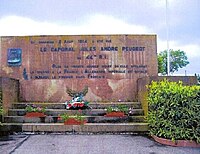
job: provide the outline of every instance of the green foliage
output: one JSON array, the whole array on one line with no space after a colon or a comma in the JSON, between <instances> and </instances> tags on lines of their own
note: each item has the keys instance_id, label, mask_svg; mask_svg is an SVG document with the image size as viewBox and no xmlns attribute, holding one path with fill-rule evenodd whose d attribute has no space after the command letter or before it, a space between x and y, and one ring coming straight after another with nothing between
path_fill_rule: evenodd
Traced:
<instances>
[{"instance_id":1,"label":"green foliage","mask_svg":"<svg viewBox=\"0 0 200 154\"><path fill-rule=\"evenodd\" d=\"M189 63L187 59L186 53L184 51L176 50L170 50L170 72L173 73L177 71L178 71L179 68L182 68L189 64ZM162 73L160 74L165 75L167 74L167 50L163 51L158 54L158 73Z\"/></svg>"},{"instance_id":2,"label":"green foliage","mask_svg":"<svg viewBox=\"0 0 200 154\"><path fill-rule=\"evenodd\" d=\"M119 105L112 107L113 106L108 106L106 109L106 110L108 113L113 112L117 112L118 111L127 113L125 112L129 112L127 111L129 110L127 106L122 104L119 104Z\"/></svg>"},{"instance_id":3,"label":"green foliage","mask_svg":"<svg viewBox=\"0 0 200 154\"><path fill-rule=\"evenodd\" d=\"M63 114L62 115L61 113L60 118L65 121L69 119L70 118L74 118L79 121L84 121L85 119L86 118L82 115L78 113L74 115L70 115L66 113Z\"/></svg>"},{"instance_id":4,"label":"green foliage","mask_svg":"<svg viewBox=\"0 0 200 154\"><path fill-rule=\"evenodd\" d=\"M110 106L109 105L106 109L107 112L109 113L115 111L115 108L114 108Z\"/></svg>"},{"instance_id":5,"label":"green foliage","mask_svg":"<svg viewBox=\"0 0 200 154\"><path fill-rule=\"evenodd\" d=\"M69 119L71 117L66 113L62 114L61 113L60 118L65 121Z\"/></svg>"},{"instance_id":6,"label":"green foliage","mask_svg":"<svg viewBox=\"0 0 200 154\"><path fill-rule=\"evenodd\" d=\"M76 114L74 118L79 121L84 121L85 119L85 117L79 114Z\"/></svg>"},{"instance_id":7,"label":"green foliage","mask_svg":"<svg viewBox=\"0 0 200 154\"><path fill-rule=\"evenodd\" d=\"M40 112L44 113L46 110L46 108L37 106L35 105L26 105L25 111L28 112Z\"/></svg>"},{"instance_id":8,"label":"green foliage","mask_svg":"<svg viewBox=\"0 0 200 154\"><path fill-rule=\"evenodd\" d=\"M127 113L129 109L128 108L126 105L121 104L117 106L119 110L126 113L126 111Z\"/></svg>"},{"instance_id":9,"label":"green foliage","mask_svg":"<svg viewBox=\"0 0 200 154\"><path fill-rule=\"evenodd\" d=\"M147 117L150 129L150 134L169 139L174 140L172 141L179 140L193 140L200 143L200 109L199 111L200 105L200 86L183 86L181 81L180 83L173 82L169 82L166 80L164 80L160 82L153 82L148 86L149 90L148 97L149 109Z\"/></svg>"}]
</instances>

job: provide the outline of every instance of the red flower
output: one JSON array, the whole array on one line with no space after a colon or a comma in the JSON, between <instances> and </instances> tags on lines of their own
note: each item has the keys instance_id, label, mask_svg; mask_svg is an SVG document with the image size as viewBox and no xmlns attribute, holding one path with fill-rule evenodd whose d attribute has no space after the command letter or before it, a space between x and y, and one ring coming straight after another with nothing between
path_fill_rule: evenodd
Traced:
<instances>
[{"instance_id":1,"label":"red flower","mask_svg":"<svg viewBox=\"0 0 200 154\"><path fill-rule=\"evenodd\" d=\"M83 107L84 105L85 104L81 103L80 102L79 107Z\"/></svg>"},{"instance_id":2,"label":"red flower","mask_svg":"<svg viewBox=\"0 0 200 154\"><path fill-rule=\"evenodd\" d=\"M59 115L57 119L60 120L61 120L61 117Z\"/></svg>"}]
</instances>

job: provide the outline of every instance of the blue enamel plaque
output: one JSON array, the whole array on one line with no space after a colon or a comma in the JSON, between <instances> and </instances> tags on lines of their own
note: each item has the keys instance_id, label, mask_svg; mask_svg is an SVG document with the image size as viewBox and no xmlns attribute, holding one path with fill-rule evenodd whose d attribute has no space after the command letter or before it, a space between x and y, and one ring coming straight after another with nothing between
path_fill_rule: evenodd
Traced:
<instances>
[{"instance_id":1,"label":"blue enamel plaque","mask_svg":"<svg viewBox=\"0 0 200 154\"><path fill-rule=\"evenodd\" d=\"M8 66L21 66L22 59L21 58L22 53L22 49L18 48L10 48L9 50L8 48L7 55L7 60Z\"/></svg>"}]
</instances>

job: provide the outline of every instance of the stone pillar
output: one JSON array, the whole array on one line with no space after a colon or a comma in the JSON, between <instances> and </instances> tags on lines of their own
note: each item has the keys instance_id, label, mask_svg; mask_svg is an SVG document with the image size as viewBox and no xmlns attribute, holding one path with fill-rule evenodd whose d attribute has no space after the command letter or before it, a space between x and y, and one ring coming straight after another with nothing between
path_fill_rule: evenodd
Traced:
<instances>
[{"instance_id":1,"label":"stone pillar","mask_svg":"<svg viewBox=\"0 0 200 154\"><path fill-rule=\"evenodd\" d=\"M3 108L6 116L8 113L8 109L12 107L12 103L17 102L18 102L19 94L19 82L18 80L5 77L0 77L0 89L2 92L2 96Z\"/></svg>"}]
</instances>

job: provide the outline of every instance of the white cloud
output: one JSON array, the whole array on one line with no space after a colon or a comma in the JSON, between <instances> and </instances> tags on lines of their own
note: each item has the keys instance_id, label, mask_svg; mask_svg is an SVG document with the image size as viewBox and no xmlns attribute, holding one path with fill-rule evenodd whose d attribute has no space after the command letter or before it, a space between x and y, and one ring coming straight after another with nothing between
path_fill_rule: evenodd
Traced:
<instances>
[{"instance_id":1,"label":"white cloud","mask_svg":"<svg viewBox=\"0 0 200 154\"><path fill-rule=\"evenodd\" d=\"M61 26L59 26L55 24L44 22L38 22L28 18L16 16L9 16L2 18L0 21L1 28L0 31L0 35L3 36L14 36L31 35L42 35L47 34L51 35L52 34L56 32L54 31L58 31L59 32Z\"/></svg>"},{"instance_id":2,"label":"white cloud","mask_svg":"<svg viewBox=\"0 0 200 154\"><path fill-rule=\"evenodd\" d=\"M111 16L97 14L89 17L80 25L61 25L53 23L45 22L39 22L28 18L16 16L8 16L0 19L0 26L1 24L0 32L0 36L12 36L35 35L65 35L88 34L150 34L150 30L147 27L138 25L129 24L125 22L122 20L117 19ZM178 44L174 41L170 41L169 44L170 49L179 49L185 51L189 59L190 58L195 57L199 57L200 55L199 53L200 45L192 44L184 44L186 45ZM158 52L162 51L166 49L167 49L167 45L166 41L160 40L158 37Z\"/></svg>"},{"instance_id":3,"label":"white cloud","mask_svg":"<svg viewBox=\"0 0 200 154\"><path fill-rule=\"evenodd\" d=\"M196 60L200 58L200 45L198 44L178 44L177 42L173 41L169 41L169 49L179 50L185 51L188 58L189 64L185 67L181 69L179 69L179 71L174 73L174 75L194 75L194 73L199 73L199 62ZM167 49L167 42L159 39L156 41L158 42L157 44L158 52L162 51Z\"/></svg>"},{"instance_id":4,"label":"white cloud","mask_svg":"<svg viewBox=\"0 0 200 154\"><path fill-rule=\"evenodd\" d=\"M82 24L78 25L60 25L55 23L43 22L35 21L29 18L22 17L16 16L8 16L0 19L0 36L13 36L36 35L61 35L96 34L151 34L151 30L144 26L137 25L133 24L129 24L122 20L115 18L111 16L97 14L87 17ZM169 48L174 50L179 49L185 51L187 56L190 61L190 66L184 69L190 70L191 73L198 72L198 66L191 60L194 58L200 57L199 51L200 51L200 44L179 44L175 41L169 41ZM158 52L162 51L167 49L167 42L158 38L157 43L158 48ZM186 72L190 73L189 71Z\"/></svg>"},{"instance_id":5,"label":"white cloud","mask_svg":"<svg viewBox=\"0 0 200 154\"><path fill-rule=\"evenodd\" d=\"M76 26L68 25L61 25L53 23L43 22L34 21L34 20L28 18L16 16L8 16L1 19L0 20L1 29L0 30L0 36L13 36L34 35L63 35L84 34L146 34L148 33L148 29L146 27L137 25L132 25L128 24L121 20L115 18L111 16L101 15L95 15L91 16L81 25L74 25Z\"/></svg>"},{"instance_id":6,"label":"white cloud","mask_svg":"<svg viewBox=\"0 0 200 154\"><path fill-rule=\"evenodd\" d=\"M128 24L121 20L115 18L111 16L100 15L96 14L98 15L91 16L88 21L83 27L87 29L87 28L91 29L87 32L93 33L102 34L147 34L149 30L144 26L134 25Z\"/></svg>"},{"instance_id":7,"label":"white cloud","mask_svg":"<svg viewBox=\"0 0 200 154\"><path fill-rule=\"evenodd\" d=\"M129 24L125 22L122 20L117 19L111 16L110 16L98 14L87 17L81 25L61 25L53 23L45 22L41 22L35 21L29 18L22 17L16 16L8 16L1 19L0 20L0 36L12 36L35 35L65 35L88 34L150 34L150 30L147 27L138 25ZM188 57L193 57L200 56L199 52L200 46L200 45L194 44L188 44L182 45L178 44L174 41L170 41L169 44L169 48L172 49L179 49L185 51ZM166 49L167 49L167 42L158 38L158 52L162 51Z\"/></svg>"},{"instance_id":8,"label":"white cloud","mask_svg":"<svg viewBox=\"0 0 200 154\"><path fill-rule=\"evenodd\" d=\"M160 8L166 7L166 1L168 5L169 6L176 6L178 4L177 0L153 0L149 2L153 5L151 6L158 7L162 7Z\"/></svg>"},{"instance_id":9,"label":"white cloud","mask_svg":"<svg viewBox=\"0 0 200 154\"><path fill-rule=\"evenodd\" d=\"M180 49L186 52L186 53L189 59L190 58L200 57L200 51L199 53L200 45L192 44L187 44L185 45L177 45L175 49Z\"/></svg>"},{"instance_id":10,"label":"white cloud","mask_svg":"<svg viewBox=\"0 0 200 154\"><path fill-rule=\"evenodd\" d=\"M173 41L169 41L169 49L178 50L180 49L181 50L185 52L186 52L187 57L189 58L193 58L200 57L200 45L196 44L178 44L177 42ZM158 54L161 50L162 51L167 49L167 42L159 39L158 40L157 46L158 50Z\"/></svg>"},{"instance_id":11,"label":"white cloud","mask_svg":"<svg viewBox=\"0 0 200 154\"><path fill-rule=\"evenodd\" d=\"M45 22L41 22L35 21L29 18L22 17L16 16L8 16L1 19L0 20L0 36L12 36L35 35L66 35L89 34L150 34L150 30L147 27L138 25L129 24L123 21L107 15L96 14L91 16L87 17L81 25L61 25L53 23ZM169 44L169 48L175 50L179 49L185 51L188 57L195 57L200 56L199 52L200 46L200 45L194 44L178 44L174 41L170 41ZM158 38L158 44L157 42L158 48L158 52L162 51L166 49L167 49L167 42Z\"/></svg>"}]
</instances>

